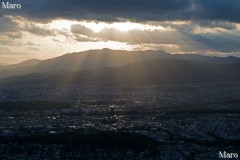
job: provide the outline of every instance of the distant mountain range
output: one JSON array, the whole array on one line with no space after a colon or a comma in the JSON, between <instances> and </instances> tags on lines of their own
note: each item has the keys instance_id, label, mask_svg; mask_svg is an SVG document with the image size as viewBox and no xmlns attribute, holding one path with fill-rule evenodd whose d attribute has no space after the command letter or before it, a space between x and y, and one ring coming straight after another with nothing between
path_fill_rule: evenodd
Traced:
<instances>
[{"instance_id":1,"label":"distant mountain range","mask_svg":"<svg viewBox=\"0 0 240 160\"><path fill-rule=\"evenodd\" d=\"M42 83L63 85L64 84L78 84L101 85L126 85L157 84L182 83L212 81L221 79L230 80L240 80L240 59L235 57L212 57L199 55L181 54L170 54L163 51L125 51L117 50L103 49L101 50L93 50L77 53L68 54L55 58L42 61L38 60L31 60L15 65L7 66L0 68L0 78L2 78L1 83L12 83L37 84Z\"/></svg>"},{"instance_id":2,"label":"distant mountain range","mask_svg":"<svg viewBox=\"0 0 240 160\"><path fill-rule=\"evenodd\" d=\"M35 59L30 59L32 60L25 61L21 63L17 64L10 65L6 65L0 66L0 78L12 76L14 76L28 74L31 69L31 67L35 66L36 65L41 62L43 61Z\"/></svg>"}]
</instances>

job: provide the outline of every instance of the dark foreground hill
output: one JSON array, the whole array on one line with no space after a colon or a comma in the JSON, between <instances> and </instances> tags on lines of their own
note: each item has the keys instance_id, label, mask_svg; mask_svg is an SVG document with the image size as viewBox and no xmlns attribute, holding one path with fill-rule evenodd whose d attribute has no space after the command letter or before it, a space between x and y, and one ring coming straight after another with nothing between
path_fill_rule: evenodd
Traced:
<instances>
[{"instance_id":1,"label":"dark foreground hill","mask_svg":"<svg viewBox=\"0 0 240 160\"><path fill-rule=\"evenodd\" d=\"M202 62L191 60L161 59L163 60L149 60L141 62L128 64L123 66L117 67L107 67L91 69L87 69L82 71L60 73L62 74L51 75L43 73L41 74L32 74L24 76L7 78L2 80L1 82L8 83L33 84L70 85L69 84L97 85L155 85L160 84L183 83L190 83L211 81L220 80L240 80L240 63L218 63Z\"/></svg>"}]
</instances>

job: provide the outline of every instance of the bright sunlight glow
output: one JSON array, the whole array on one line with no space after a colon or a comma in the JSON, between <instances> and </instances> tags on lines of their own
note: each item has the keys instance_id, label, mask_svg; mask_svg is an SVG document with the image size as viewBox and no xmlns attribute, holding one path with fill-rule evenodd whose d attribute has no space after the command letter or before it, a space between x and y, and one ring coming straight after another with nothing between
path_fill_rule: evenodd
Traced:
<instances>
[{"instance_id":1,"label":"bright sunlight glow","mask_svg":"<svg viewBox=\"0 0 240 160\"><path fill-rule=\"evenodd\" d=\"M126 32L132 30L165 30L167 29L161 26L146 25L144 24L129 22L116 22L112 23L100 22L81 22L65 20L53 20L49 25L49 27L53 29L70 31L71 30L71 26L75 24L80 24L94 31L95 32L99 32L106 28L114 28L119 30L123 32Z\"/></svg>"}]
</instances>

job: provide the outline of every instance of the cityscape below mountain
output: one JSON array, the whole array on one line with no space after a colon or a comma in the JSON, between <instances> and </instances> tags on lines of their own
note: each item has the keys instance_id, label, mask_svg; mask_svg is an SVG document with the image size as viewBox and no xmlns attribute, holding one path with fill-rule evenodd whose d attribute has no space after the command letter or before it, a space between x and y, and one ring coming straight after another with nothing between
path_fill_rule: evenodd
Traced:
<instances>
[{"instance_id":1,"label":"cityscape below mountain","mask_svg":"<svg viewBox=\"0 0 240 160\"><path fill-rule=\"evenodd\" d=\"M40 159L85 159L163 159L167 160L172 159L218 159L220 153L240 153L239 123L240 105L240 59L235 57L212 57L200 55L179 54L170 54L163 51L126 51L102 49L69 54L46 60L30 60L18 64L0 66L0 159Z\"/></svg>"}]
</instances>

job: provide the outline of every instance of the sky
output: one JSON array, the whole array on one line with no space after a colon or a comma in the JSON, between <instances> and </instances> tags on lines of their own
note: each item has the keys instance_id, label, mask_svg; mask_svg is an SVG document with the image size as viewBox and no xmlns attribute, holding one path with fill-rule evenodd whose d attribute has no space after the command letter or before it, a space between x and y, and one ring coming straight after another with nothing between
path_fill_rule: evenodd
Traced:
<instances>
[{"instance_id":1,"label":"sky","mask_svg":"<svg viewBox=\"0 0 240 160\"><path fill-rule=\"evenodd\" d=\"M107 48L121 50L162 50L176 54L190 53L214 56L240 56L240 0L9 0L8 2L12 4L21 4L21 9L6 9L0 8L0 65L5 64L18 63L30 59L46 59L62 55L67 53L78 52L93 49L98 49ZM8 1L1 1L5 3Z\"/></svg>"}]
</instances>

